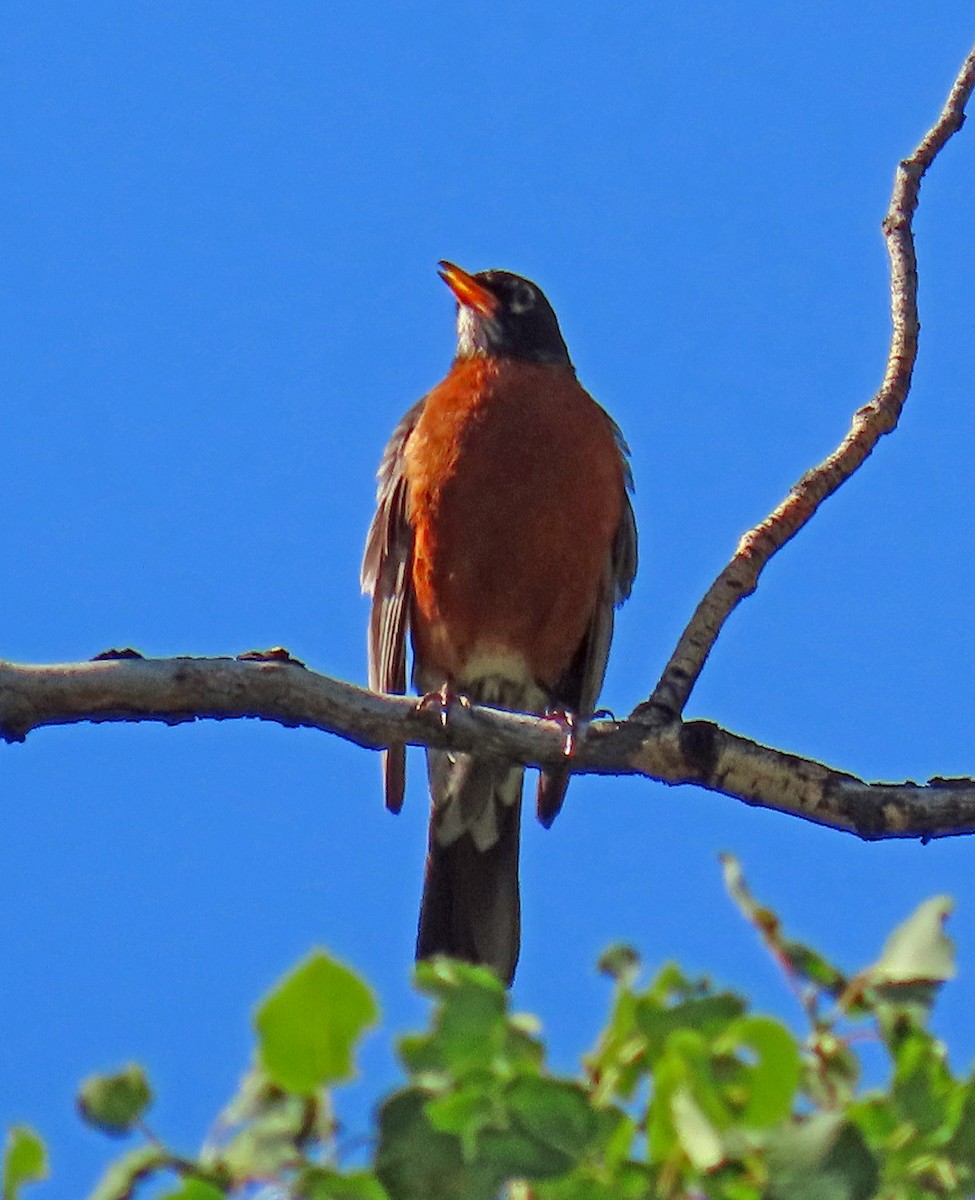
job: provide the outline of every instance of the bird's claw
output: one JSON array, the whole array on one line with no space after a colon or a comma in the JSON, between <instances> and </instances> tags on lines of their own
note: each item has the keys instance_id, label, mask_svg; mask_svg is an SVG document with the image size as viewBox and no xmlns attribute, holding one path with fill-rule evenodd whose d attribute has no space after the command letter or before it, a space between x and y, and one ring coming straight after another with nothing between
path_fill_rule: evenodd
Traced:
<instances>
[{"instance_id":1,"label":"bird's claw","mask_svg":"<svg viewBox=\"0 0 975 1200\"><path fill-rule=\"evenodd\" d=\"M545 718L554 722L561 728L563 736L563 745L562 750L564 758L571 758L575 753L582 723L579 717L576 713L561 706L546 710Z\"/></svg>"},{"instance_id":2,"label":"bird's claw","mask_svg":"<svg viewBox=\"0 0 975 1200\"><path fill-rule=\"evenodd\" d=\"M427 693L418 699L414 712L419 713L430 707L436 707L439 712L439 718L442 729L446 729L451 706L455 703L466 709L471 709L471 701L466 695L455 690L449 683L445 682L440 689Z\"/></svg>"}]
</instances>

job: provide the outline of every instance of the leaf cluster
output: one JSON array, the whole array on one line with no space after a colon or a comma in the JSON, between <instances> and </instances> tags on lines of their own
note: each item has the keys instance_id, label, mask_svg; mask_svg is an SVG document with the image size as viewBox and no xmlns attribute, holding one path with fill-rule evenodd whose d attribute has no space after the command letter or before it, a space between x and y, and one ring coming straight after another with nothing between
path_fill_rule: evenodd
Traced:
<instances>
[{"instance_id":1,"label":"leaf cluster","mask_svg":"<svg viewBox=\"0 0 975 1200\"><path fill-rule=\"evenodd\" d=\"M804 1016L805 1031L797 1035L777 1019L751 1011L745 998L667 964L646 984L635 952L624 946L608 951L600 964L613 986L609 1017L576 1078L561 1077L548 1069L537 1020L511 1011L506 990L488 969L442 960L418 966L415 984L431 1001L430 1028L400 1040L404 1084L381 1102L369 1150L350 1165L334 1114L332 1091L353 1076L355 1048L379 1015L372 993L356 975L320 951L308 957L267 996L255 1013L256 1060L199 1152L188 1156L169 1148L145 1124L153 1093L138 1066L86 1080L77 1100L83 1120L112 1137L140 1133L143 1141L112 1164L88 1200L131 1200L149 1180L174 1180L166 1200L242 1199L268 1183L282 1200L490 1200L502 1194L520 1200L909 1200L932 1196L956 1200L975 1194L975 1076L955 1077L944 1046L929 1030L931 1009L941 985L955 974L954 949L943 928L952 903L943 896L927 901L891 935L875 962L851 975L814 949L787 937L776 914L753 898L734 859L723 866L730 895L778 962ZM46 1151L36 1132L18 1126L9 1132L3 1163L2 1200L14 1200L47 1173ZM880 1047L888 1074L881 1084L864 1087L863 1047Z\"/></svg>"}]
</instances>

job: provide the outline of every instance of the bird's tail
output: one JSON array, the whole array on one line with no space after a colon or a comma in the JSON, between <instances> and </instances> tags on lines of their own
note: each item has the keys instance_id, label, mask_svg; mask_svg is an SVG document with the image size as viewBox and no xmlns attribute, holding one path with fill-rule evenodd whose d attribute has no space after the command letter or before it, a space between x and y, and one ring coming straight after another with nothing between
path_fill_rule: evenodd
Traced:
<instances>
[{"instance_id":1,"label":"bird's tail","mask_svg":"<svg viewBox=\"0 0 975 1200\"><path fill-rule=\"evenodd\" d=\"M490 966L507 986L512 982L518 957L520 940L520 907L518 873L520 818L523 769L504 761L438 751L428 752L428 770L432 799L429 844L417 940L417 960L440 954Z\"/></svg>"}]
</instances>

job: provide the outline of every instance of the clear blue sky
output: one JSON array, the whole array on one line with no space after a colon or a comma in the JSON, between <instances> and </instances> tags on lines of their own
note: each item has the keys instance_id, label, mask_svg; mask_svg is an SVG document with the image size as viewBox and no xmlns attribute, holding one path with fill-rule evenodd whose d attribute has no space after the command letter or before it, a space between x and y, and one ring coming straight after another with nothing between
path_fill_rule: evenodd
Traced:
<instances>
[{"instance_id":1,"label":"clear blue sky","mask_svg":"<svg viewBox=\"0 0 975 1200\"><path fill-rule=\"evenodd\" d=\"M0 656L17 661L62 662L128 644L150 655L227 654L282 643L316 669L362 682L367 607L356 582L381 447L400 414L444 373L452 352L453 300L434 272L437 259L512 269L538 280L554 303L582 380L618 420L632 445L643 568L622 614L603 701L622 714L647 694L693 606L738 540L837 439L880 381L888 334L887 261L879 229L895 164L933 120L975 31L970 2L579 4L575 3L176 3L7 4L0 53L3 188ZM419 754L402 816L383 812L376 756L326 735L241 723L50 728L0 752L0 1123L29 1120L50 1140L55 1178L37 1196L75 1200L116 1148L80 1126L71 1099L81 1076L135 1058L147 1066L160 1094L152 1122L179 1145L194 1146L248 1060L252 1003L315 943L363 971L378 990L385 1021L364 1052L364 1080L338 1098L351 1135L367 1133L370 1104L395 1078L390 1041L424 1014L408 985L425 836L426 800ZM924 187L918 220L923 336L915 387L899 429L781 557L723 633L688 712L875 779L975 772L973 229L975 126L953 141ZM781 908L791 928L856 967L874 956L890 926L931 893L953 892L962 969L937 1018L961 1066L975 1057L973 843L869 844L688 788L584 778L550 833L527 821L523 848L524 945L514 1002L541 1015L557 1065L568 1069L593 1038L608 997L593 960L611 939L631 939L653 966L670 957L750 991L762 1006L795 1019L791 998L723 893L715 855L735 851L761 897Z\"/></svg>"}]
</instances>

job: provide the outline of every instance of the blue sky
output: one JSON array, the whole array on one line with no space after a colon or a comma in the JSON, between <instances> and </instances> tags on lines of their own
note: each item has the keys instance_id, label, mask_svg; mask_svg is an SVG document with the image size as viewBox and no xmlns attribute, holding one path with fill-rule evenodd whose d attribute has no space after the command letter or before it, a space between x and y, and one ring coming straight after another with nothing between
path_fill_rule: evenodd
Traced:
<instances>
[{"instance_id":1,"label":"blue sky","mask_svg":"<svg viewBox=\"0 0 975 1200\"><path fill-rule=\"evenodd\" d=\"M888 334L887 261L879 228L895 165L934 119L973 35L969 3L558 5L553 3L193 4L8 4L0 53L4 243L0 332L3 450L0 656L16 661L69 662L121 644L152 654L230 654L281 643L316 669L362 682L367 608L356 583L380 450L400 414L445 372L453 349L453 300L434 272L437 259L512 269L538 280L554 303L582 380L619 421L632 446L643 563L633 598L621 614L603 702L623 714L647 694L695 603L745 531L835 444L881 379ZM402 816L383 812L376 756L325 735L242 722L181 727L89 726L43 730L0 752L0 1121L29 1120L50 1140L55 1179L35 1194L55 1200L82 1195L115 1147L82 1128L72 1109L81 1076L136 1058L157 1083L154 1125L177 1145L194 1146L248 1060L253 1002L312 945L322 944L371 979L385 1016L363 1053L363 1080L338 1097L350 1136L367 1132L371 1103L396 1080L391 1040L425 1013L408 984L425 837L426 800L419 754ZM775 563L723 633L688 712L873 779L975 772L972 449L975 129L953 140L924 186L917 224L923 333L915 386L899 428ZM852 967L872 959L893 923L934 892L954 893L962 972L938 1008L959 1067L974 1059L975 910L969 841L872 845L704 793L633 780L579 779L551 832L526 822L522 863L525 937L514 1003L541 1016L557 1066L569 1069L592 1040L608 998L593 961L610 940L631 939L652 966L670 958L749 991L761 1006L796 1020L792 999L723 893L716 855L729 849L792 928Z\"/></svg>"}]
</instances>

